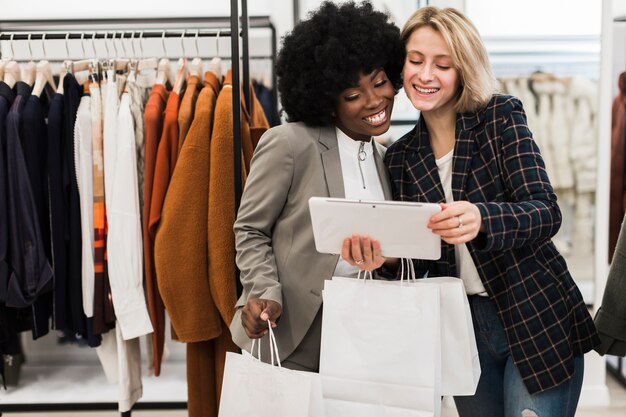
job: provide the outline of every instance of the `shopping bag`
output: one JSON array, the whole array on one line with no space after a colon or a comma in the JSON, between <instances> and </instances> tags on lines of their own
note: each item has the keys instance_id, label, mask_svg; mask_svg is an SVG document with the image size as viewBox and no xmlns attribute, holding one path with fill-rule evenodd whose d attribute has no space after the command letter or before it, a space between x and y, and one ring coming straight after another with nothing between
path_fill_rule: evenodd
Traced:
<instances>
[{"instance_id":1,"label":"shopping bag","mask_svg":"<svg viewBox=\"0 0 626 417\"><path fill-rule=\"evenodd\" d=\"M420 286L439 286L441 312L440 317L441 326L442 390L442 395L474 395L481 375L481 370L470 307L462 280L455 277L440 277L416 279L413 263L408 259L401 259L401 276L400 281ZM386 281L376 281L382 284Z\"/></svg>"},{"instance_id":2,"label":"shopping bag","mask_svg":"<svg viewBox=\"0 0 626 417\"><path fill-rule=\"evenodd\" d=\"M272 356L271 363L265 363L245 350L240 354L227 351L218 417L324 417L323 408L321 386L318 374L307 372L291 370L281 366L273 332L269 325L268 339ZM259 339L258 353L260 357L260 341ZM251 352L255 350L253 341Z\"/></svg>"},{"instance_id":3,"label":"shopping bag","mask_svg":"<svg viewBox=\"0 0 626 417\"><path fill-rule=\"evenodd\" d=\"M440 302L441 310L440 316L441 328L441 350L442 395L474 395L481 375L481 370L470 307L462 279L451 277L437 277L417 280L415 286L430 286L435 285L439 287Z\"/></svg>"},{"instance_id":4,"label":"shopping bag","mask_svg":"<svg viewBox=\"0 0 626 417\"><path fill-rule=\"evenodd\" d=\"M437 287L420 288L399 282L381 285L372 280L362 280L347 278L334 278L325 282L323 293L324 304L320 362L326 416L344 416L351 407L368 410L378 416L434 416L439 415L441 372L440 365L439 296ZM399 415L398 410L405 410ZM423 414L411 413L418 411Z\"/></svg>"}]
</instances>

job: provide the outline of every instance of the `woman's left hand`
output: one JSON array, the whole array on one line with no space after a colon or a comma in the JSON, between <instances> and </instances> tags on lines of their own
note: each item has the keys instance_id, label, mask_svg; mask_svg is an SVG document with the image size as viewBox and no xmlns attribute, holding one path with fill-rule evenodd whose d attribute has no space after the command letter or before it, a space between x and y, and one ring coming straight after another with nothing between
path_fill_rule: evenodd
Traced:
<instances>
[{"instance_id":1,"label":"woman's left hand","mask_svg":"<svg viewBox=\"0 0 626 417\"><path fill-rule=\"evenodd\" d=\"M380 242L365 235L361 237L359 234L353 234L351 238L344 239L341 256L345 260L351 265L357 267L362 270L372 271L382 266L386 259L386 258L381 255L381 249Z\"/></svg>"},{"instance_id":2,"label":"woman's left hand","mask_svg":"<svg viewBox=\"0 0 626 417\"><path fill-rule=\"evenodd\" d=\"M428 226L434 233L439 235L447 244L460 244L468 242L474 239L481 230L482 224L482 218L478 207L467 201L459 201L451 203L440 203L442 210L441 212L431 216Z\"/></svg>"}]
</instances>

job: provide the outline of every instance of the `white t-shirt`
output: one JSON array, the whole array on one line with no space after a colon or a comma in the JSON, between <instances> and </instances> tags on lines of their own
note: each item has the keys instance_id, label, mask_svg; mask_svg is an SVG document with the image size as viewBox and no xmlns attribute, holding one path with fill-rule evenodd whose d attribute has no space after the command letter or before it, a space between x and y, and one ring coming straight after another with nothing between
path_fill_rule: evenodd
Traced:
<instances>
[{"instance_id":1,"label":"white t-shirt","mask_svg":"<svg viewBox=\"0 0 626 417\"><path fill-rule=\"evenodd\" d=\"M374 158L374 142L371 138L369 142L356 141L352 139L339 129L335 127L338 143L344 188L345 194L345 198L349 199L379 201L385 200L384 194ZM335 276L341 276L356 277L359 269L349 264L340 257L334 273Z\"/></svg>"},{"instance_id":2,"label":"white t-shirt","mask_svg":"<svg viewBox=\"0 0 626 417\"><path fill-rule=\"evenodd\" d=\"M455 256L458 276L463 280L466 292L469 295L478 294L484 296L488 295L483 285L466 244L457 244L455 247ZM450 203L454 201L452 193L452 188L451 184L452 180L453 150L435 161L438 168L439 175L445 195L446 202Z\"/></svg>"}]
</instances>

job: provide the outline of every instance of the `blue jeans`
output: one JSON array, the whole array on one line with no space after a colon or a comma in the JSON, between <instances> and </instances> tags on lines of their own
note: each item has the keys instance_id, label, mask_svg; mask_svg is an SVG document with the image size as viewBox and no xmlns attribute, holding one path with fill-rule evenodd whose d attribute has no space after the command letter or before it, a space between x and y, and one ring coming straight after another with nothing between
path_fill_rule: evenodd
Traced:
<instances>
[{"instance_id":1,"label":"blue jeans","mask_svg":"<svg viewBox=\"0 0 626 417\"><path fill-rule=\"evenodd\" d=\"M511 357L505 333L494 303L486 297L470 296L470 303L480 362L482 372L475 396L456 396L454 400L460 417L574 417L581 390L584 370L584 359L582 355L575 358L575 372L573 377L558 386L534 395L529 394Z\"/></svg>"}]
</instances>

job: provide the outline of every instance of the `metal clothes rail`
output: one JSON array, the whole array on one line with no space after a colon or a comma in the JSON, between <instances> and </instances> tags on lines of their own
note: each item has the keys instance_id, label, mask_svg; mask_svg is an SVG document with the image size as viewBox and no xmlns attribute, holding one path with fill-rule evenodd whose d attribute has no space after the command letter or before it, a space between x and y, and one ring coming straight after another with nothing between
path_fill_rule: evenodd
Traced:
<instances>
[{"instance_id":1,"label":"metal clothes rail","mask_svg":"<svg viewBox=\"0 0 626 417\"><path fill-rule=\"evenodd\" d=\"M275 64L276 60L276 30L268 16L248 17L247 0L241 0L241 14L240 16L238 0L231 0L231 15L224 17L194 17L109 19L27 20L0 21L0 41L72 39L105 39L113 32L117 40L134 40L146 38L181 38L229 36L231 43L231 57L241 57L243 69L240 78L240 59L231 59L233 92L239 91L243 86L244 96L248 109L251 103L249 62L251 58L270 59L272 64L273 100L277 103ZM98 403L86 404L82 403L36 404L0 404L0 415L4 412L113 410L117 409L117 403ZM239 207L242 191L242 168L240 155L242 151L241 110L241 94L233 94L234 172L235 208ZM271 32L271 54L267 56L249 56L249 28L268 28ZM138 402L132 409L186 409L186 402L157 402L144 403ZM241 55L239 41L240 36L242 40L242 50Z\"/></svg>"}]
</instances>

